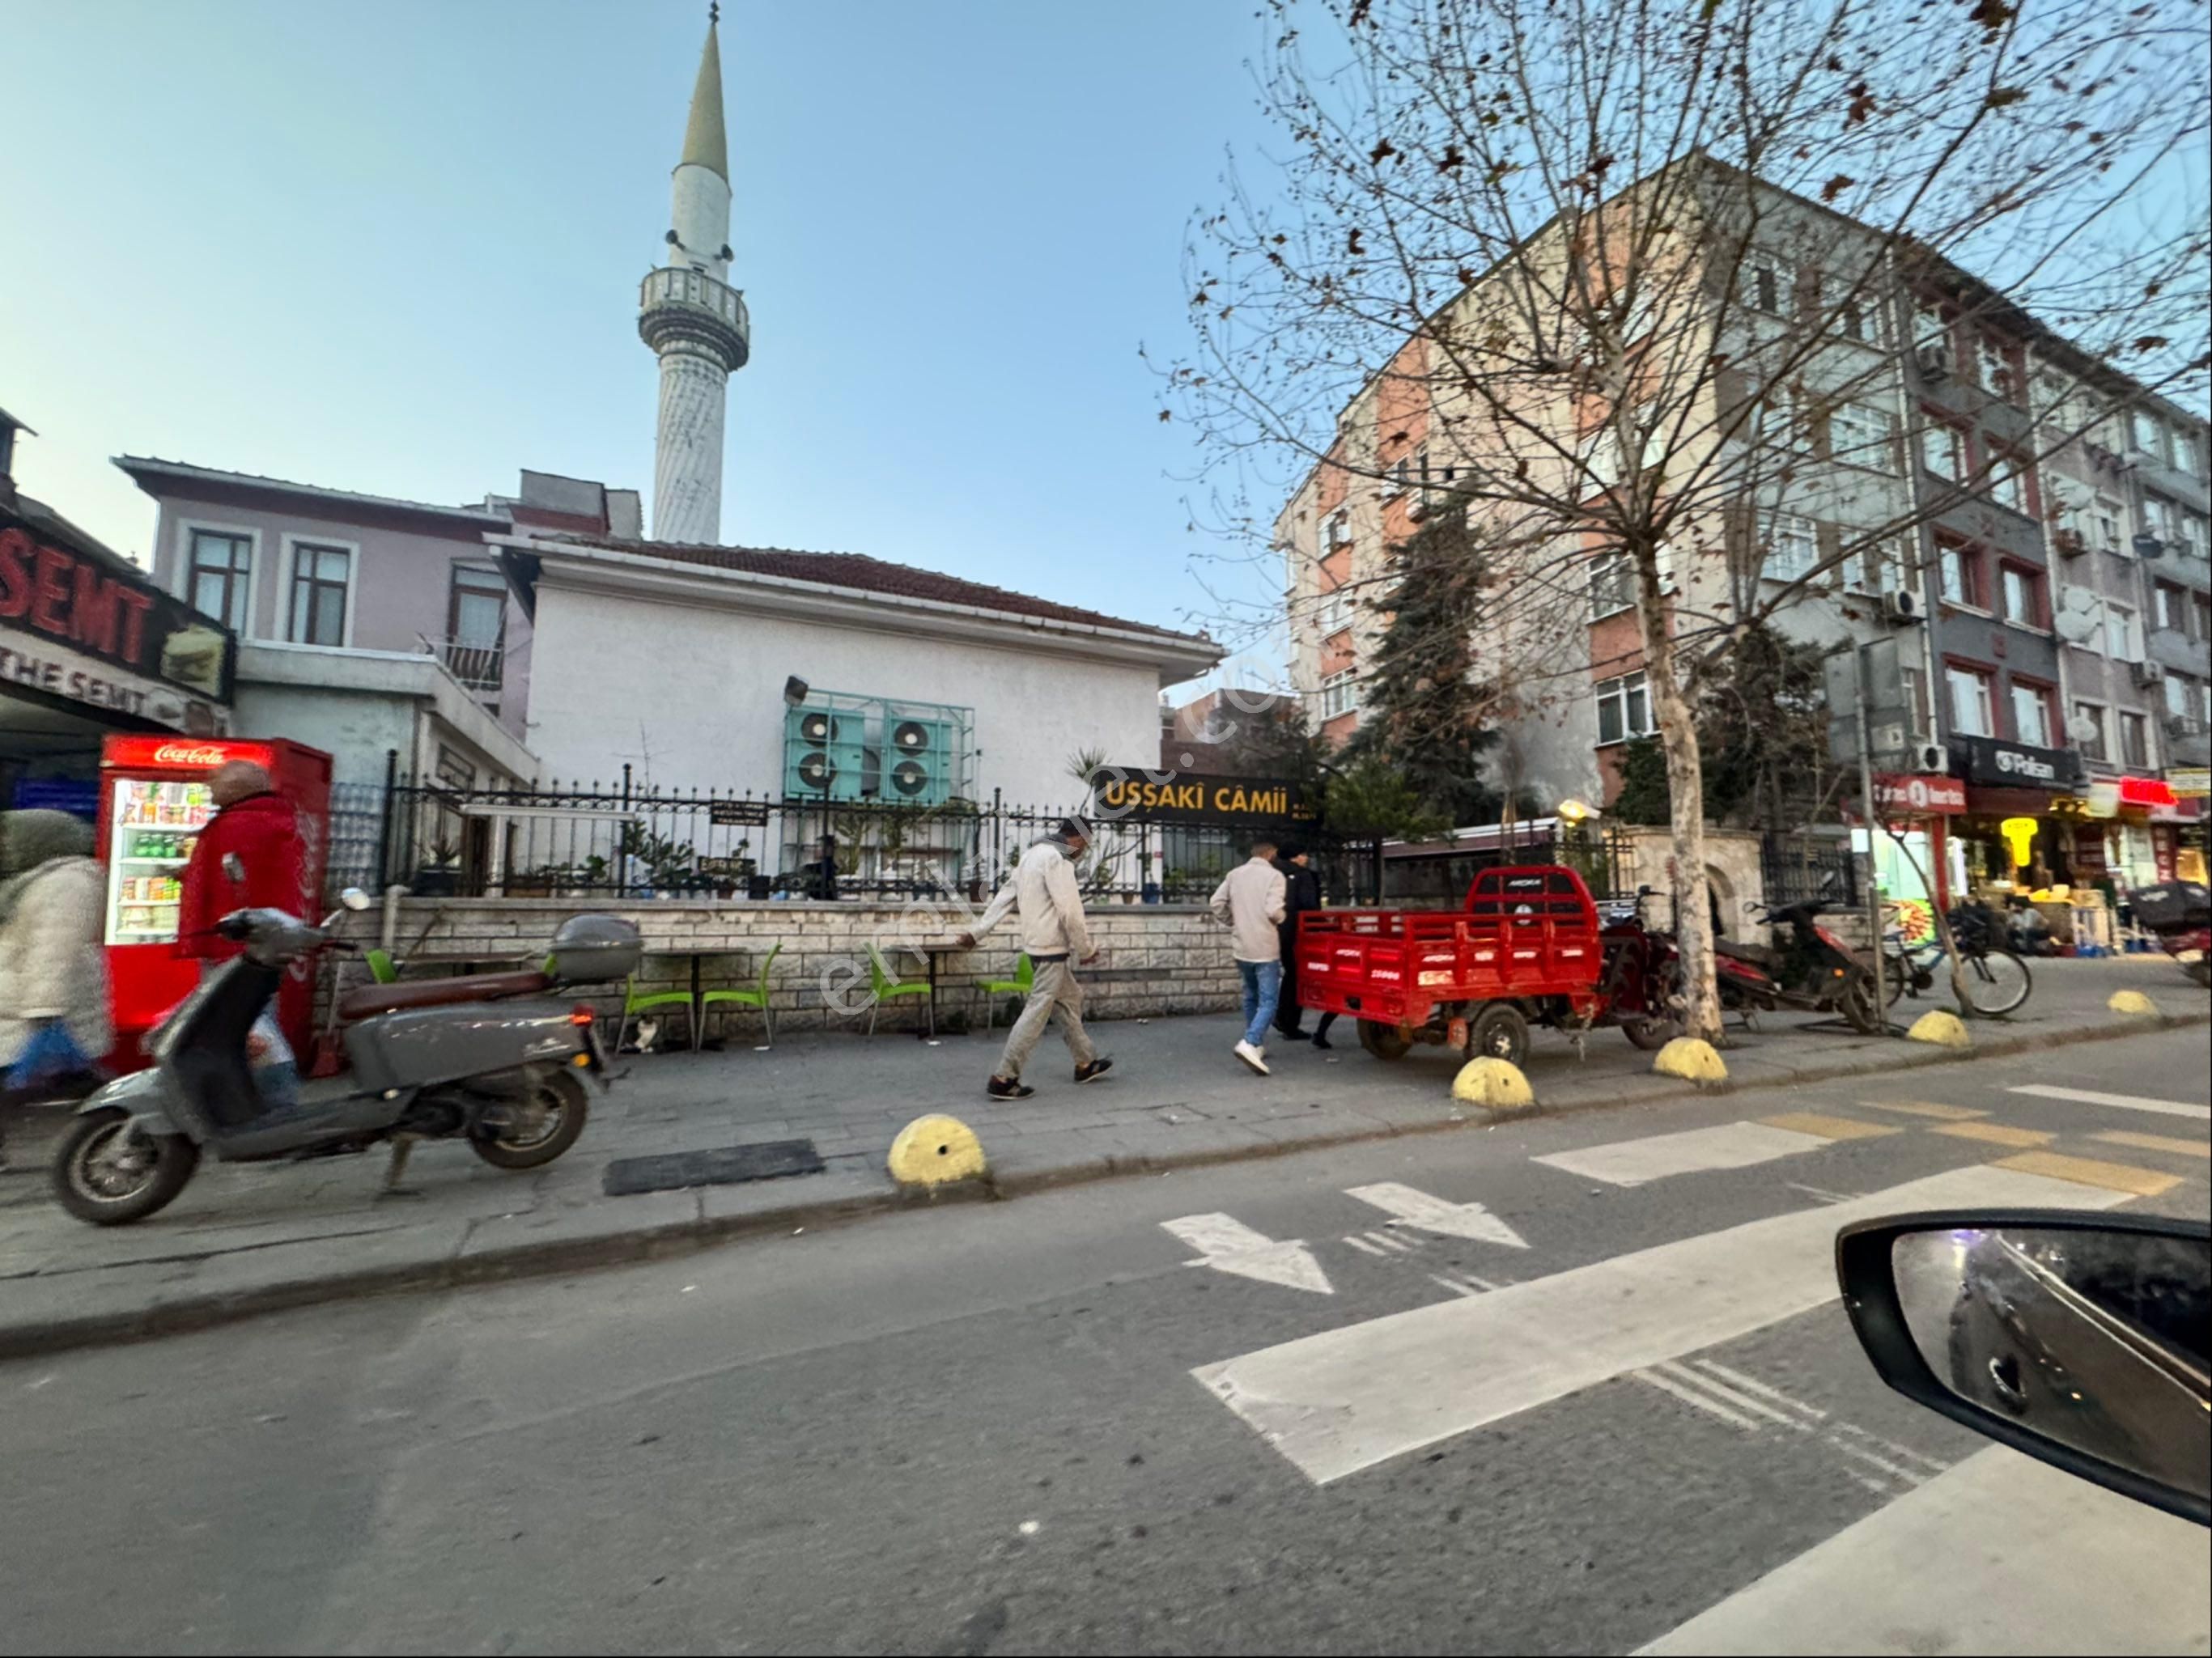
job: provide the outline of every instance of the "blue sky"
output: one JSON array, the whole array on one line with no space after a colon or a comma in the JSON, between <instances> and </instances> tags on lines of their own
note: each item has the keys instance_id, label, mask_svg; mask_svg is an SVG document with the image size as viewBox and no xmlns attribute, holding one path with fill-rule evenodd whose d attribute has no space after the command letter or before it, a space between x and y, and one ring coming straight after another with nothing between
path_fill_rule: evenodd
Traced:
<instances>
[{"instance_id":1,"label":"blue sky","mask_svg":"<svg viewBox=\"0 0 2212 1658\"><path fill-rule=\"evenodd\" d=\"M0 0L12 130L0 157L9 255L0 262L0 403L41 433L19 450L18 482L119 549L146 556L155 511L106 458L135 452L382 494L456 502L512 490L523 465L650 489L656 370L634 331L636 283L655 258L706 19L703 0L386 0L364 6L277 0ZM726 5L721 35L733 186L733 281L748 293L756 355L732 384L723 515L725 541L868 552L1159 623L1202 623L1214 607L1189 569L1218 548L1187 527L1188 432L1156 418L1161 403L1137 345L1179 349L1187 337L1177 257L1189 210L1217 197L1224 143L1249 150L1260 132L1244 67L1263 27L1242 0L1127 0L1097 8L1022 0L779 5Z\"/></svg>"}]
</instances>

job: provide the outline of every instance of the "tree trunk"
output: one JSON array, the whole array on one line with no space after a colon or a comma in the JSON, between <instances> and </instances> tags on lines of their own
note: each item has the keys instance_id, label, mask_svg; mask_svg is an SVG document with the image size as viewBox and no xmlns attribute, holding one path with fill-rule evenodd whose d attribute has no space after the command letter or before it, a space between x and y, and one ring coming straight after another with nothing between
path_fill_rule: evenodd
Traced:
<instances>
[{"instance_id":1,"label":"tree trunk","mask_svg":"<svg viewBox=\"0 0 2212 1658\"><path fill-rule=\"evenodd\" d=\"M1647 689L1659 729L1669 788L1674 889L1681 895L1674 921L1683 975L1683 1034L1718 1044L1722 1038L1722 1017L1716 978L1709 889L1705 861L1701 756L1691 705L1678 683L1668 604L1662 592L1655 547L1633 549L1638 576L1638 611L1643 637Z\"/></svg>"}]
</instances>

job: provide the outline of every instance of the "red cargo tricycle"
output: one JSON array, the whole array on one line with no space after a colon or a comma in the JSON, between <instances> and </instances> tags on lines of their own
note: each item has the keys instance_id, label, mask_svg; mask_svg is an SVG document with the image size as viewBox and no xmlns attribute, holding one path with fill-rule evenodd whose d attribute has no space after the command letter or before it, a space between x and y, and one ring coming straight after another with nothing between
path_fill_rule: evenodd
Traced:
<instances>
[{"instance_id":1,"label":"red cargo tricycle","mask_svg":"<svg viewBox=\"0 0 2212 1658\"><path fill-rule=\"evenodd\" d=\"M1398 1060L1417 1042L1445 1045L1471 1058L1487 1056L1525 1063L1531 1023L1585 1027L1608 1015L1601 987L1607 949L1592 897L1578 872L1565 865L1504 866L1478 872L1459 911L1353 909L1308 911L1300 915L1297 944L1298 1000L1303 1006L1357 1019L1363 1048L1380 1059Z\"/></svg>"}]
</instances>

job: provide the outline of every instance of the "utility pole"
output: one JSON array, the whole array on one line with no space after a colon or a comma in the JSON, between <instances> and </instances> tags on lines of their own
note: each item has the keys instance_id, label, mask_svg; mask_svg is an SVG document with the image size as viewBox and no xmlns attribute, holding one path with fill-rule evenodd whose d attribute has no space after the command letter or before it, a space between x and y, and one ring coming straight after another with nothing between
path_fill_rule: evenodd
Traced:
<instances>
[{"instance_id":1,"label":"utility pole","mask_svg":"<svg viewBox=\"0 0 2212 1658\"><path fill-rule=\"evenodd\" d=\"M1867 674L1856 646L1852 647L1859 772L1869 852L1867 902L1869 920L1876 1019L1884 1035L1888 1033L1880 890L1875 847L1881 821L1874 783Z\"/></svg>"}]
</instances>

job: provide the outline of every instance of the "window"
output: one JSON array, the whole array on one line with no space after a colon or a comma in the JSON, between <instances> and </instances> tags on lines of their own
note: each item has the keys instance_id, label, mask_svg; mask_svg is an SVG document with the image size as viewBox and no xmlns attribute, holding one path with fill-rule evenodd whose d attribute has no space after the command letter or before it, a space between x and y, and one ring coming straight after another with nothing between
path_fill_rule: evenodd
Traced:
<instances>
[{"instance_id":1,"label":"window","mask_svg":"<svg viewBox=\"0 0 2212 1658\"><path fill-rule=\"evenodd\" d=\"M1330 550L1351 544L1352 537L1349 525L1348 511L1339 511L1329 518L1327 522L1326 547Z\"/></svg>"},{"instance_id":2,"label":"window","mask_svg":"<svg viewBox=\"0 0 2212 1658\"><path fill-rule=\"evenodd\" d=\"M1626 553L1616 551L1599 555L1592 562L1590 578L1591 619L1595 621L1630 608L1635 602L1635 574L1633 566Z\"/></svg>"},{"instance_id":3,"label":"window","mask_svg":"<svg viewBox=\"0 0 2212 1658\"><path fill-rule=\"evenodd\" d=\"M1869 543L1849 567L1854 571L1853 585L1856 591L1875 594L1886 594L1903 591L1907 585L1906 573L1913 560L1912 537L1907 537Z\"/></svg>"},{"instance_id":4,"label":"window","mask_svg":"<svg viewBox=\"0 0 2212 1658\"><path fill-rule=\"evenodd\" d=\"M1923 671L1917 667L1902 665L1899 669L1900 683L1905 696L1905 703L1911 717L1911 730L1916 733L1926 734L1934 729L1928 701L1926 678Z\"/></svg>"},{"instance_id":5,"label":"window","mask_svg":"<svg viewBox=\"0 0 2212 1658\"><path fill-rule=\"evenodd\" d=\"M1405 493L1412 480L1413 462L1409 457L1402 457L1386 471L1385 498L1398 496Z\"/></svg>"},{"instance_id":6,"label":"window","mask_svg":"<svg viewBox=\"0 0 2212 1658\"><path fill-rule=\"evenodd\" d=\"M497 571L458 564L453 567L450 595L447 665L463 684L479 689L497 688L502 682L504 626L507 600L506 585Z\"/></svg>"},{"instance_id":7,"label":"window","mask_svg":"<svg viewBox=\"0 0 2212 1658\"><path fill-rule=\"evenodd\" d=\"M2162 459L2165 455L2164 430L2156 416L2147 410L2135 409L2129 413L2129 436L2133 447Z\"/></svg>"},{"instance_id":8,"label":"window","mask_svg":"<svg viewBox=\"0 0 2212 1658\"><path fill-rule=\"evenodd\" d=\"M2206 722L2206 686L2185 675L2169 673L2164 683L2164 703L2169 719L2179 721L2182 734L2195 735L2204 732Z\"/></svg>"},{"instance_id":9,"label":"window","mask_svg":"<svg viewBox=\"0 0 2212 1658\"><path fill-rule=\"evenodd\" d=\"M1939 590L1943 599L1952 604L1979 609L1987 609L1981 554L1974 549L1946 543L1939 550Z\"/></svg>"},{"instance_id":10,"label":"window","mask_svg":"<svg viewBox=\"0 0 2212 1658\"><path fill-rule=\"evenodd\" d=\"M1319 631L1324 639L1346 630L1352 624L1352 596L1346 588L1340 586L1322 594L1318 618Z\"/></svg>"},{"instance_id":11,"label":"window","mask_svg":"<svg viewBox=\"0 0 2212 1658\"><path fill-rule=\"evenodd\" d=\"M2089 758L2101 761L2106 758L2107 726L2106 708L2099 704L2085 701L2075 703L2075 722L2079 732L2078 744L2081 752Z\"/></svg>"},{"instance_id":12,"label":"window","mask_svg":"<svg viewBox=\"0 0 2212 1658\"><path fill-rule=\"evenodd\" d=\"M2188 631L2190 596L2186 590L2172 584L2161 581L2155 584L2156 627L2185 633Z\"/></svg>"},{"instance_id":13,"label":"window","mask_svg":"<svg viewBox=\"0 0 2212 1658\"><path fill-rule=\"evenodd\" d=\"M1656 729L1650 718L1646 675L1640 671L1599 682L1595 687L1600 745L1617 743L1630 738L1651 735Z\"/></svg>"},{"instance_id":14,"label":"window","mask_svg":"<svg viewBox=\"0 0 2212 1658\"><path fill-rule=\"evenodd\" d=\"M243 535L196 530L190 534L186 593L192 608L242 634L247 629L252 558L252 538Z\"/></svg>"},{"instance_id":15,"label":"window","mask_svg":"<svg viewBox=\"0 0 2212 1658\"><path fill-rule=\"evenodd\" d=\"M2145 770L2148 765L2148 726L2146 716L2138 713L2123 711L2119 716L2122 745L2122 765L2131 770Z\"/></svg>"},{"instance_id":16,"label":"window","mask_svg":"<svg viewBox=\"0 0 2212 1658\"><path fill-rule=\"evenodd\" d=\"M1915 301L1914 339L1917 346L1948 346L1949 343L1949 319L1942 302L1926 296L1917 296Z\"/></svg>"},{"instance_id":17,"label":"window","mask_svg":"<svg viewBox=\"0 0 2212 1658\"><path fill-rule=\"evenodd\" d=\"M2019 376L2012 363L2010 352L2003 342L1986 334L1976 335L1978 364L1983 389L2008 404L2020 402Z\"/></svg>"},{"instance_id":18,"label":"window","mask_svg":"<svg viewBox=\"0 0 2212 1658\"><path fill-rule=\"evenodd\" d=\"M1990 483L1990 496L1996 503L2024 516L2029 513L2025 468L2022 464L2008 457L1999 457L1993 467Z\"/></svg>"},{"instance_id":19,"label":"window","mask_svg":"<svg viewBox=\"0 0 2212 1658\"><path fill-rule=\"evenodd\" d=\"M1889 411L1865 404L1847 403L1836 407L1830 417L1831 451L1834 459L1869 468L1887 471L1893 466L1892 444L1894 420Z\"/></svg>"},{"instance_id":20,"label":"window","mask_svg":"<svg viewBox=\"0 0 2212 1658\"><path fill-rule=\"evenodd\" d=\"M1820 562L1817 527L1812 520L1795 514L1777 513L1768 516L1763 542L1765 558L1761 574L1767 579L1781 581L1796 581L1810 574Z\"/></svg>"},{"instance_id":21,"label":"window","mask_svg":"<svg viewBox=\"0 0 2212 1658\"><path fill-rule=\"evenodd\" d=\"M2014 739L2027 744L2048 748L2053 746L2049 693L2042 687L2014 682L2009 689Z\"/></svg>"},{"instance_id":22,"label":"window","mask_svg":"<svg viewBox=\"0 0 2212 1658\"><path fill-rule=\"evenodd\" d=\"M344 645L352 556L348 548L301 542L293 544L289 638L295 643L337 647Z\"/></svg>"},{"instance_id":23,"label":"window","mask_svg":"<svg viewBox=\"0 0 2212 1658\"><path fill-rule=\"evenodd\" d=\"M1838 331L1843 337L1870 345L1878 345L1882 342L1879 305L1862 297L1843 301L1838 310L1836 322Z\"/></svg>"},{"instance_id":24,"label":"window","mask_svg":"<svg viewBox=\"0 0 2212 1658\"><path fill-rule=\"evenodd\" d=\"M2202 448L2203 439L2202 433L2191 434L2176 431L2172 435L2172 452L2175 466L2184 473L2201 480L2207 475Z\"/></svg>"},{"instance_id":25,"label":"window","mask_svg":"<svg viewBox=\"0 0 2212 1658\"><path fill-rule=\"evenodd\" d=\"M2114 659L2129 662L2141 661L2143 656L2142 635L2139 618L2133 608L2105 600L2106 653Z\"/></svg>"},{"instance_id":26,"label":"window","mask_svg":"<svg viewBox=\"0 0 2212 1658\"><path fill-rule=\"evenodd\" d=\"M1984 671L1948 665L1945 672L1950 703L1952 729L1960 734L1986 737L1995 736L1992 677Z\"/></svg>"},{"instance_id":27,"label":"window","mask_svg":"<svg viewBox=\"0 0 2212 1658\"><path fill-rule=\"evenodd\" d=\"M2040 571L2008 563L2002 568L2001 580L2004 620L2022 627L2041 629L2049 626L2045 598L2045 578Z\"/></svg>"},{"instance_id":28,"label":"window","mask_svg":"<svg viewBox=\"0 0 2212 1658\"><path fill-rule=\"evenodd\" d=\"M2193 595L2193 606L2196 637L2201 640L2212 639L2212 598L2203 594Z\"/></svg>"},{"instance_id":29,"label":"window","mask_svg":"<svg viewBox=\"0 0 2212 1658\"><path fill-rule=\"evenodd\" d=\"M2178 514L2172 504L2162 497L2147 493L2143 498L2143 512L2144 527L2163 544L2172 544L2178 540Z\"/></svg>"},{"instance_id":30,"label":"window","mask_svg":"<svg viewBox=\"0 0 2212 1658\"><path fill-rule=\"evenodd\" d=\"M1781 278L1778 265L1766 256L1754 255L1747 260L1742 274L1742 302L1752 308L1771 314L1780 314Z\"/></svg>"},{"instance_id":31,"label":"window","mask_svg":"<svg viewBox=\"0 0 2212 1658\"><path fill-rule=\"evenodd\" d=\"M1943 421L1929 420L1922 434L1922 464L1924 469L1939 477L1953 483L1961 481L1968 471L1965 434Z\"/></svg>"},{"instance_id":32,"label":"window","mask_svg":"<svg viewBox=\"0 0 2212 1658\"><path fill-rule=\"evenodd\" d=\"M2095 545L2101 550L2115 553L2122 551L2120 528L2120 509L2118 504L2100 497L2096 503L2092 517Z\"/></svg>"},{"instance_id":33,"label":"window","mask_svg":"<svg viewBox=\"0 0 2212 1658\"><path fill-rule=\"evenodd\" d=\"M1356 669L1346 668L1325 677L1322 688L1322 718L1325 720L1358 711L1360 705Z\"/></svg>"},{"instance_id":34,"label":"window","mask_svg":"<svg viewBox=\"0 0 2212 1658\"><path fill-rule=\"evenodd\" d=\"M2185 509L2179 513L2179 544L2182 555L2203 561L2212 555L2212 521L2203 514Z\"/></svg>"}]
</instances>

